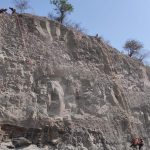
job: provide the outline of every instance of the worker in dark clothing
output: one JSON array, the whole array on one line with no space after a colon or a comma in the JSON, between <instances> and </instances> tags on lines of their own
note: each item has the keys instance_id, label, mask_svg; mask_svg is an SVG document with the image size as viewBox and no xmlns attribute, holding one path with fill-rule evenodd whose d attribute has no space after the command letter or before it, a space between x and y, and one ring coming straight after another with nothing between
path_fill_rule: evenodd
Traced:
<instances>
[{"instance_id":1,"label":"worker in dark clothing","mask_svg":"<svg viewBox=\"0 0 150 150\"><path fill-rule=\"evenodd\" d=\"M7 9L0 9L0 14L1 14L7 11Z\"/></svg>"},{"instance_id":2,"label":"worker in dark clothing","mask_svg":"<svg viewBox=\"0 0 150 150\"><path fill-rule=\"evenodd\" d=\"M139 139L139 145L138 143L139 147L139 150L141 150L142 146L143 148L144 143L142 138Z\"/></svg>"},{"instance_id":3,"label":"worker in dark clothing","mask_svg":"<svg viewBox=\"0 0 150 150\"><path fill-rule=\"evenodd\" d=\"M99 37L97 33L95 36L97 39Z\"/></svg>"},{"instance_id":4,"label":"worker in dark clothing","mask_svg":"<svg viewBox=\"0 0 150 150\"><path fill-rule=\"evenodd\" d=\"M12 14L16 13L16 9L9 7L9 8L12 12Z\"/></svg>"}]
</instances>

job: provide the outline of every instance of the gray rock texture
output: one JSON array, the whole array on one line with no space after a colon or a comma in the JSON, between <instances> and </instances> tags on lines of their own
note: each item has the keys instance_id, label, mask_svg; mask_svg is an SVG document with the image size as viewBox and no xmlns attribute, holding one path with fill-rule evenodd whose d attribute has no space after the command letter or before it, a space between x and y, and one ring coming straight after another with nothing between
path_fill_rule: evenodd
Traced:
<instances>
[{"instance_id":1,"label":"gray rock texture","mask_svg":"<svg viewBox=\"0 0 150 150\"><path fill-rule=\"evenodd\" d=\"M13 146L14 144L16 148L22 147L23 146L27 146L31 145L31 142L23 137L19 137L21 138L16 138L12 140Z\"/></svg>"},{"instance_id":2,"label":"gray rock texture","mask_svg":"<svg viewBox=\"0 0 150 150\"><path fill-rule=\"evenodd\" d=\"M17 14L12 15L6 14L0 14L0 123L4 125L7 124L15 126L21 126L27 128L39 128L48 125L48 137L41 133L35 143L43 143L49 140L54 149L77 150L130 150L130 142L132 137L139 136L144 139L144 145L143 150L150 150L150 68L146 67L137 60L128 57L123 55L100 39L96 37L89 36L70 30L56 22L48 20L47 18L25 14L21 15ZM11 136L11 132L6 132Z\"/></svg>"}]
</instances>

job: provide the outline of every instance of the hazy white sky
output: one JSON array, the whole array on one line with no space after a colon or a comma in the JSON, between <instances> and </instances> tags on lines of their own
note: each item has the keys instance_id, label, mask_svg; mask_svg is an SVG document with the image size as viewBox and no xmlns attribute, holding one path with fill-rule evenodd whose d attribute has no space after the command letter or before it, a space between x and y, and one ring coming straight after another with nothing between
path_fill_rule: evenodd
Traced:
<instances>
[{"instance_id":1,"label":"hazy white sky","mask_svg":"<svg viewBox=\"0 0 150 150\"><path fill-rule=\"evenodd\" d=\"M150 50L150 0L68 0L73 4L74 8L74 11L68 18L74 22L80 23L81 25L82 26L88 30L88 34L94 35L98 33L99 35L103 36L106 40L110 41L111 45L121 51L123 46L123 45L127 39L135 39L141 41L144 45L146 50ZM43 16L47 16L48 12L52 10L52 6L49 4L49 0L30 0L30 2L32 9L28 11L30 12L39 15ZM0 6L2 7L6 7L13 6L13 0L0 0Z\"/></svg>"}]
</instances>

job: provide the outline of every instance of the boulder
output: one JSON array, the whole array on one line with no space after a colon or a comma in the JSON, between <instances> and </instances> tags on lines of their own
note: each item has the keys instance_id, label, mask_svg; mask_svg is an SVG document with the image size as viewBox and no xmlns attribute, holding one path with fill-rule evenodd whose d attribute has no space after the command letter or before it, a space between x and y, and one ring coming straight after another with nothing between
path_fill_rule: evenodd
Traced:
<instances>
[{"instance_id":1,"label":"boulder","mask_svg":"<svg viewBox=\"0 0 150 150\"><path fill-rule=\"evenodd\" d=\"M32 142L27 139L23 137L18 137L20 138L16 138L12 139L12 142L15 147L15 148L28 146L33 143L30 143Z\"/></svg>"}]
</instances>

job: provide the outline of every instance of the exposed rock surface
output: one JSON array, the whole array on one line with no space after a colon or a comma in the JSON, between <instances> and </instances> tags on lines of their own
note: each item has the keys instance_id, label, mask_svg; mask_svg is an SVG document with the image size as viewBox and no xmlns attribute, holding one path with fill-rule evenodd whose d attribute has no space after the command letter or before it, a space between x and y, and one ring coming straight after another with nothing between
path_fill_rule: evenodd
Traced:
<instances>
[{"instance_id":1,"label":"exposed rock surface","mask_svg":"<svg viewBox=\"0 0 150 150\"><path fill-rule=\"evenodd\" d=\"M9 138L24 136L30 140L35 144L43 146L49 143L54 149L76 150L130 150L130 141L133 136L142 136L145 144L143 150L150 150L150 69L139 62L121 54L115 49L111 47L96 37L92 37L80 34L68 29L56 22L50 21L46 18L34 16L26 14L22 15L16 15L1 14L0 17L0 121L2 125L2 129L7 134ZM34 136L33 132L39 134ZM29 129L31 131L27 137Z\"/></svg>"},{"instance_id":2,"label":"exposed rock surface","mask_svg":"<svg viewBox=\"0 0 150 150\"><path fill-rule=\"evenodd\" d=\"M25 146L27 146L31 145L31 142L25 138L24 137L20 137L18 138L14 138L12 141L13 145L17 148Z\"/></svg>"}]
</instances>

